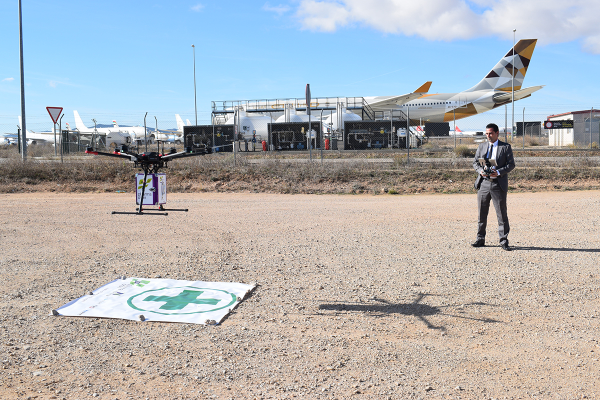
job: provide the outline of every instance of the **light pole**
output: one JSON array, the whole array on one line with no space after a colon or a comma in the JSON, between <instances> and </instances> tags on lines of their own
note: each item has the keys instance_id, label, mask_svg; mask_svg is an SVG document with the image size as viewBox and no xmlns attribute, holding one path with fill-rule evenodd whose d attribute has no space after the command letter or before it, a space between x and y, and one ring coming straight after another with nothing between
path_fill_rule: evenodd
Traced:
<instances>
[{"instance_id":1,"label":"light pole","mask_svg":"<svg viewBox=\"0 0 600 400\"><path fill-rule=\"evenodd\" d=\"M514 55L515 45L515 35L516 29L513 29L513 38L512 59L512 63L511 61L512 67L512 101L511 99L512 107L512 115L511 134L511 138L514 138L514 72L515 68L514 67L515 59Z\"/></svg>"},{"instance_id":2,"label":"light pole","mask_svg":"<svg viewBox=\"0 0 600 400\"><path fill-rule=\"evenodd\" d=\"M197 120L197 108L196 89L196 76L195 57L195 46L196 45L192 44L193 52L193 63L194 69L193 73L194 77L194 89L195 109L195 123L196 127L198 125Z\"/></svg>"},{"instance_id":3,"label":"light pole","mask_svg":"<svg viewBox=\"0 0 600 400\"><path fill-rule=\"evenodd\" d=\"M21 127L21 141L22 139L21 148L22 160L26 162L27 156L26 122L25 105L24 75L23 56L23 45L22 22L22 17L21 0L19 0L18 4L19 24L19 34L20 64L21 92L21 114L22 118Z\"/></svg>"}]
</instances>

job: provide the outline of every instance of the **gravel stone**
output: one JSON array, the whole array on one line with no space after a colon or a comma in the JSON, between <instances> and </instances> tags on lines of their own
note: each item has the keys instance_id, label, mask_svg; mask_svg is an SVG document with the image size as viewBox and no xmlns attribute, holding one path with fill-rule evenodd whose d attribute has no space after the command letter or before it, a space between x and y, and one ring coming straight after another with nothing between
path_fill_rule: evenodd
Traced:
<instances>
[{"instance_id":1,"label":"gravel stone","mask_svg":"<svg viewBox=\"0 0 600 400\"><path fill-rule=\"evenodd\" d=\"M135 210L134 197L107 193L42 193L1 195L0 310L0 399L83 399L95 397L102 399L348 399L440 399L597 398L600 379L600 273L598 269L600 191L579 191L508 194L512 252L504 252L497 241L495 214L491 211L485 248L474 248L477 207L475 195L282 195L213 193L169 194L170 208L190 208L188 213L171 212L168 217L113 215L110 211ZM47 313L113 280L116 275L224 282L261 283L217 326L54 316Z\"/></svg>"}]
</instances>

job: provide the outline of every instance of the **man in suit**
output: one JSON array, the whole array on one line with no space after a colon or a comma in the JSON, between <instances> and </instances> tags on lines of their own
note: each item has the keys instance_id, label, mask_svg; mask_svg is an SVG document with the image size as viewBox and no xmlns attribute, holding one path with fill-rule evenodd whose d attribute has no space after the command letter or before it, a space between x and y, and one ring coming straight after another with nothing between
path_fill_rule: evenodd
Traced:
<instances>
[{"instance_id":1,"label":"man in suit","mask_svg":"<svg viewBox=\"0 0 600 400\"><path fill-rule=\"evenodd\" d=\"M499 130L497 124L487 124L486 129L487 142L481 143L476 151L473 166L479 175L475 182L475 187L478 191L477 195L478 205L478 229L476 242L472 243L472 247L483 247L485 243L487 220L491 200L493 201L498 221L498 232L502 249L510 251L508 236L510 229L507 211L508 173L515 169L515 164L511 146L507 143L498 140ZM492 172L488 175L479 161L480 157L495 160L496 166L492 166Z\"/></svg>"}]
</instances>

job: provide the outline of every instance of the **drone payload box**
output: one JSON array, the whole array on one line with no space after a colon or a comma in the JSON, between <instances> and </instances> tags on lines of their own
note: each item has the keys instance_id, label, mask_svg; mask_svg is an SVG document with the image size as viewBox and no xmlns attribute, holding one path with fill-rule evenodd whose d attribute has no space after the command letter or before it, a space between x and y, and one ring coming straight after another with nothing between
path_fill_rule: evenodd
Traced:
<instances>
[{"instance_id":1,"label":"drone payload box","mask_svg":"<svg viewBox=\"0 0 600 400\"><path fill-rule=\"evenodd\" d=\"M166 204L166 174L162 173L149 173L146 178L143 201L142 205L153 205L153 206ZM136 176L136 204L139 205L144 183L144 173L138 173Z\"/></svg>"}]
</instances>

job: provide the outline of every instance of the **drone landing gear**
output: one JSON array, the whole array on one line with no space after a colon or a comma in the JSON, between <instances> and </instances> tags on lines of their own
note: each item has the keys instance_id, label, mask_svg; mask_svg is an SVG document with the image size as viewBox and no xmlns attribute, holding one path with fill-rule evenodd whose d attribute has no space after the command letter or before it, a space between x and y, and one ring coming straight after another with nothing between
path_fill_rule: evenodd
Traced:
<instances>
[{"instance_id":1,"label":"drone landing gear","mask_svg":"<svg viewBox=\"0 0 600 400\"><path fill-rule=\"evenodd\" d=\"M188 212L188 209L176 209L164 208L163 205L159 205L158 211L175 211Z\"/></svg>"},{"instance_id":2,"label":"drone landing gear","mask_svg":"<svg viewBox=\"0 0 600 400\"><path fill-rule=\"evenodd\" d=\"M162 215L167 216L169 212L165 212L163 211L167 211L188 212L188 209L177 209L165 208L161 205L160 204L158 209L148 209L142 208L141 211L138 207L138 211L134 212L126 212L112 211L112 214L116 214L145 215ZM158 211L159 212L154 212L154 211ZM150 211L152 212L147 212Z\"/></svg>"},{"instance_id":3,"label":"drone landing gear","mask_svg":"<svg viewBox=\"0 0 600 400\"><path fill-rule=\"evenodd\" d=\"M161 215L166 216L169 214L166 212L147 212L143 210L145 209L138 209L138 211L134 212L128 212L112 211L111 214L121 214L140 215ZM155 210L150 210L153 211Z\"/></svg>"}]
</instances>

